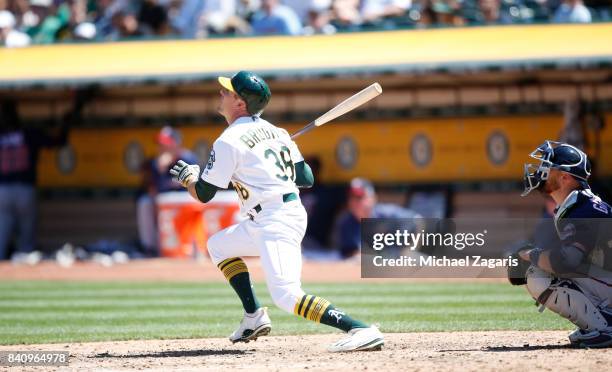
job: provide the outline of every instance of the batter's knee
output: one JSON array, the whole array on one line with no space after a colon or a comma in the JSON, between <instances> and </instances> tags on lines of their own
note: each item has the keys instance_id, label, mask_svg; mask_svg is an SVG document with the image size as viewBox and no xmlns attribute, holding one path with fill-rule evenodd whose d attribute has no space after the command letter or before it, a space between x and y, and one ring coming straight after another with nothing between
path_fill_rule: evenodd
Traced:
<instances>
[{"instance_id":1,"label":"batter's knee","mask_svg":"<svg viewBox=\"0 0 612 372\"><path fill-rule=\"evenodd\" d=\"M224 257L222 249L221 239L218 233L212 235L207 242L207 248L212 261L215 265L229 257Z\"/></svg>"},{"instance_id":2,"label":"batter's knee","mask_svg":"<svg viewBox=\"0 0 612 372\"><path fill-rule=\"evenodd\" d=\"M269 286L269 290L272 298L275 304L280 308L290 313L293 313L296 302L304 296L305 292L301 288L299 284L288 284L284 285L274 286Z\"/></svg>"}]
</instances>

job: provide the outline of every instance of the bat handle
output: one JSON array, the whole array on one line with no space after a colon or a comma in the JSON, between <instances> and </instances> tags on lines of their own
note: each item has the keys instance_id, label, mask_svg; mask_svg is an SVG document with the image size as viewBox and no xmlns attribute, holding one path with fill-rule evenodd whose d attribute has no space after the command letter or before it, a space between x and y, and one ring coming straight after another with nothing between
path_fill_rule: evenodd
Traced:
<instances>
[{"instance_id":1,"label":"bat handle","mask_svg":"<svg viewBox=\"0 0 612 372\"><path fill-rule=\"evenodd\" d=\"M303 134L311 130L315 127L315 122L313 121L295 133L291 135L291 139L294 139Z\"/></svg>"}]
</instances>

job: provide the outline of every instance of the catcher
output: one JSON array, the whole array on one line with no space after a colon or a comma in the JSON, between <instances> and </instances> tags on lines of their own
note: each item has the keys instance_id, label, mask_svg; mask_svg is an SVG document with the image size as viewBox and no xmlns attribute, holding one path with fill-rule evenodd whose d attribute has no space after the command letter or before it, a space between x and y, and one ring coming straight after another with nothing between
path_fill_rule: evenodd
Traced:
<instances>
[{"instance_id":1,"label":"catcher","mask_svg":"<svg viewBox=\"0 0 612 372\"><path fill-rule=\"evenodd\" d=\"M570 343L577 347L603 348L612 346L612 272L608 271L612 262L612 235L610 231L612 219L612 209L610 205L592 193L587 182L591 172L589 160L584 152L573 146L561 142L546 141L529 155L539 162L535 165L526 163L524 174L525 189L522 196L536 189L552 197L557 205L554 215L554 224L561 243L560 247L543 249L538 247L529 247L516 253L525 263L521 269L509 269L509 278L513 285L526 285L527 290L537 303L567 319L578 327L569 337Z\"/></svg>"}]
</instances>

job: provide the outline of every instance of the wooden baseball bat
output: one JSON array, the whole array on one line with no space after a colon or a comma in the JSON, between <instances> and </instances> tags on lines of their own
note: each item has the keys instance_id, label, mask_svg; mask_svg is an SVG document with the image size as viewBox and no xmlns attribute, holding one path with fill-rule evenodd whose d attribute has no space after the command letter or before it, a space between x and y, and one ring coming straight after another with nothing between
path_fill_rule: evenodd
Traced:
<instances>
[{"instance_id":1,"label":"wooden baseball bat","mask_svg":"<svg viewBox=\"0 0 612 372\"><path fill-rule=\"evenodd\" d=\"M374 83L364 89L343 101L292 135L291 138L294 139L299 136L340 116L360 106L381 94L382 92L382 88L379 83Z\"/></svg>"}]
</instances>

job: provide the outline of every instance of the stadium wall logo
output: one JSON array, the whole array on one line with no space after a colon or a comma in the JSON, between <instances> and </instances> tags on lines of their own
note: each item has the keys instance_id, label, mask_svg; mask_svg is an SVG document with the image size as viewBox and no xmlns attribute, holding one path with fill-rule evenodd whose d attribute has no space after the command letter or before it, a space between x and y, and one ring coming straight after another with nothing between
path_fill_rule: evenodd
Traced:
<instances>
[{"instance_id":1,"label":"stadium wall logo","mask_svg":"<svg viewBox=\"0 0 612 372\"><path fill-rule=\"evenodd\" d=\"M498 166L505 164L508 159L509 155L509 141L507 137L504 133L499 131L494 131L487 139L487 146L486 144L488 158L491 163Z\"/></svg>"},{"instance_id":2,"label":"stadium wall logo","mask_svg":"<svg viewBox=\"0 0 612 372\"><path fill-rule=\"evenodd\" d=\"M340 139L337 144L335 153L337 162L340 167L345 170L349 170L353 168L356 164L358 159L358 146L354 139L349 136L345 136Z\"/></svg>"},{"instance_id":3,"label":"stadium wall logo","mask_svg":"<svg viewBox=\"0 0 612 372\"><path fill-rule=\"evenodd\" d=\"M427 135L423 134L417 134L411 141L409 150L411 159L414 164L418 167L425 167L431 162L433 155L433 147L431 141Z\"/></svg>"},{"instance_id":4,"label":"stadium wall logo","mask_svg":"<svg viewBox=\"0 0 612 372\"><path fill-rule=\"evenodd\" d=\"M56 165L59 171L63 174L69 174L73 172L76 167L77 159L75 151L72 145L68 144L57 151L56 158Z\"/></svg>"},{"instance_id":5,"label":"stadium wall logo","mask_svg":"<svg viewBox=\"0 0 612 372\"><path fill-rule=\"evenodd\" d=\"M141 144L137 141L131 141L126 145L123 156L124 165L127 170L132 173L138 173L143 162L145 158L144 150Z\"/></svg>"}]
</instances>

